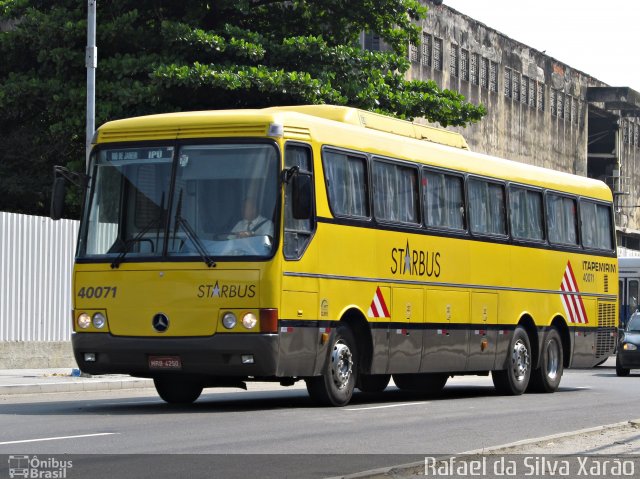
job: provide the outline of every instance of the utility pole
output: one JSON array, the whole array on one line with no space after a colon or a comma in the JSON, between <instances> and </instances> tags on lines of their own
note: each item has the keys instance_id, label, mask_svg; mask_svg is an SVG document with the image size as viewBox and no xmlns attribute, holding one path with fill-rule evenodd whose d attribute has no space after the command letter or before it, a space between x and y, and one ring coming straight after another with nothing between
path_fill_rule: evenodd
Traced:
<instances>
[{"instance_id":1,"label":"utility pole","mask_svg":"<svg viewBox=\"0 0 640 479\"><path fill-rule=\"evenodd\" d=\"M87 35L86 60L87 76L87 97L86 120L86 169L88 169L89 157L91 149L91 141L95 131L95 71L97 67L96 25L96 6L97 0L88 0Z\"/></svg>"}]
</instances>

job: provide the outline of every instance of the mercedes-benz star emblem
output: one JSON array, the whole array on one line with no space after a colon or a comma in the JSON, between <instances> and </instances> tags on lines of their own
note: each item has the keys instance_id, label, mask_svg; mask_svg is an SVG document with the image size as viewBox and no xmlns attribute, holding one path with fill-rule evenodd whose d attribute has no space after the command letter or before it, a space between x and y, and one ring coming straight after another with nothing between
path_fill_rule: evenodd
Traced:
<instances>
[{"instance_id":1,"label":"mercedes-benz star emblem","mask_svg":"<svg viewBox=\"0 0 640 479\"><path fill-rule=\"evenodd\" d=\"M163 333L168 329L169 325L169 319L164 313L159 313L153 316L152 325L154 329L158 332Z\"/></svg>"}]
</instances>

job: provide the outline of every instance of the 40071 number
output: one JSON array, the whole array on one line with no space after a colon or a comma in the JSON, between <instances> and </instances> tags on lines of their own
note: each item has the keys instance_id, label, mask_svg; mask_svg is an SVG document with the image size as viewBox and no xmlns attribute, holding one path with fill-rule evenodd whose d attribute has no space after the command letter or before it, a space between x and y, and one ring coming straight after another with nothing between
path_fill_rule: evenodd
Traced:
<instances>
[{"instance_id":1,"label":"40071 number","mask_svg":"<svg viewBox=\"0 0 640 479\"><path fill-rule=\"evenodd\" d=\"M99 286L95 287L91 286L89 287L81 287L77 294L77 296L81 298L92 299L99 299L116 298L117 292L117 287L113 286Z\"/></svg>"}]
</instances>

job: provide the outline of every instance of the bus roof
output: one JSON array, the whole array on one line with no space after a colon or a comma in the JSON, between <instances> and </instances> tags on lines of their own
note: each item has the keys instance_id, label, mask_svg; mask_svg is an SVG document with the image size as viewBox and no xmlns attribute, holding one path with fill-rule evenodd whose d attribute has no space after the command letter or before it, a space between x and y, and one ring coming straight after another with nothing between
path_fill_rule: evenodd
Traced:
<instances>
[{"instance_id":1,"label":"bus roof","mask_svg":"<svg viewBox=\"0 0 640 479\"><path fill-rule=\"evenodd\" d=\"M145 116L113 121L102 125L96 133L95 143L216 137L283 137L287 139L318 142L323 145L367 152L386 157L416 161L428 165L562 191L608 201L612 200L611 190L601 181L469 151L467 144L462 135L440 128L431 127L349 107L326 105L303 105L256 109L181 112Z\"/></svg>"}]
</instances>

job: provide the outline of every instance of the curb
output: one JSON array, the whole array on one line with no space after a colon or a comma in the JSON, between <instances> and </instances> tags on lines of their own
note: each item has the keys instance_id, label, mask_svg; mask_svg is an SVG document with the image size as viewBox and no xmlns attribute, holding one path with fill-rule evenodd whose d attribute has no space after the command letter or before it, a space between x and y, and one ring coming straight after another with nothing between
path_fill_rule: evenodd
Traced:
<instances>
[{"instance_id":1,"label":"curb","mask_svg":"<svg viewBox=\"0 0 640 479\"><path fill-rule=\"evenodd\" d=\"M18 384L10 384L0 385L0 396L18 394L30 394L49 393L72 392L95 391L130 389L153 388L153 380L141 378L107 378L96 380L89 379L81 381L75 381L44 383Z\"/></svg>"},{"instance_id":2,"label":"curb","mask_svg":"<svg viewBox=\"0 0 640 479\"><path fill-rule=\"evenodd\" d=\"M467 451L456 454L443 454L440 459L447 460L447 458L468 455L475 455L509 453L509 449L521 446L523 446L588 434L592 434L620 428L621 429L629 427L640 428L640 418L631 420L568 432L523 440L496 446ZM416 476L424 476L424 461L416 462L365 471L342 476L337 476L327 479L387 479L401 477Z\"/></svg>"}]
</instances>

